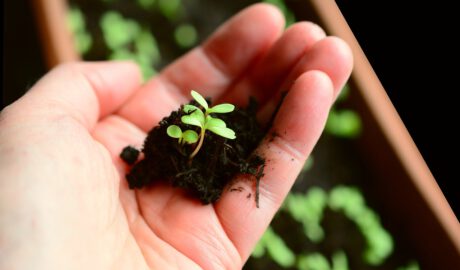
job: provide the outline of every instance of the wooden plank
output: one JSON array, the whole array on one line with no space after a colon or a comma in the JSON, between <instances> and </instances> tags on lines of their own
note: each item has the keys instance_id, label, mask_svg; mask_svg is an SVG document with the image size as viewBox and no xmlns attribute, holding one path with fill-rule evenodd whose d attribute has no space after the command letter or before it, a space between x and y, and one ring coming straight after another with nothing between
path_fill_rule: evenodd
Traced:
<instances>
[{"instance_id":1,"label":"wooden plank","mask_svg":"<svg viewBox=\"0 0 460 270\"><path fill-rule=\"evenodd\" d=\"M41 37L47 65L50 69L55 66L61 63L80 60L80 57L74 46L74 40L67 23L67 2L63 0L34 0L33 2L37 19L39 24L39 29Z\"/></svg>"}]
</instances>

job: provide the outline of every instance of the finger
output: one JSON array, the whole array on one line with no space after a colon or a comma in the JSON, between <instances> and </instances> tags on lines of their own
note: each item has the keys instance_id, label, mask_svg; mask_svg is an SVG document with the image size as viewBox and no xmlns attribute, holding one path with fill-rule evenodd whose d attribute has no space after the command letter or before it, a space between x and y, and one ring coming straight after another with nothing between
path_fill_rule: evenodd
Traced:
<instances>
[{"instance_id":1,"label":"finger","mask_svg":"<svg viewBox=\"0 0 460 270\"><path fill-rule=\"evenodd\" d=\"M250 254L252 249L265 230L287 194L307 158L322 132L333 97L333 85L330 79L325 73L318 71L310 71L299 77L286 97L275 119L273 127L256 151L260 155L266 159L265 175L260 182L260 208L256 208L254 199L247 199L247 192L233 192L226 190L221 199L215 206L217 214L228 236L233 242L239 251L242 258L246 260ZM244 187L249 193L254 191L254 182L241 177L236 179L234 185Z\"/></svg>"},{"instance_id":2,"label":"finger","mask_svg":"<svg viewBox=\"0 0 460 270\"><path fill-rule=\"evenodd\" d=\"M159 76L154 78L141 89L122 109L119 114L137 125L145 131L151 128L152 123L156 124L162 117L166 116L179 105L190 99L190 90L194 89L198 91L204 96L210 96L217 99L230 86L262 55L268 50L282 32L284 22L282 16L278 10L271 5L263 4L255 4L236 15L221 27L201 46L193 50L169 66Z\"/></svg>"},{"instance_id":3,"label":"finger","mask_svg":"<svg viewBox=\"0 0 460 270\"><path fill-rule=\"evenodd\" d=\"M22 103L27 110L22 110L22 114L28 114L45 119L55 119L59 117L69 117L84 125L88 129L92 129L98 120L115 111L121 106L135 90L140 85L141 79L139 71L135 64L128 62L102 62L98 63L73 63L61 65L54 69L46 75L21 99L14 106L23 107L19 105Z\"/></svg>"},{"instance_id":4,"label":"finger","mask_svg":"<svg viewBox=\"0 0 460 270\"><path fill-rule=\"evenodd\" d=\"M331 79L334 86L334 97L335 99L349 77L352 70L353 63L353 59L351 51L349 47L345 42L338 38L332 37L328 37L318 42L306 53L287 77L279 89L277 94L265 104L259 112L258 117L261 123L266 123L274 112L279 103L279 100L285 90L290 88L293 82L303 73L313 70L318 70L323 72L328 75Z\"/></svg>"},{"instance_id":5,"label":"finger","mask_svg":"<svg viewBox=\"0 0 460 270\"><path fill-rule=\"evenodd\" d=\"M347 80L351 72L353 64L353 59L351 50L347 44L342 40L336 37L328 37L316 43L309 53L305 54L304 56L290 74L284 83L284 87L281 89L289 89L289 86L302 74L308 71L317 70L324 72L330 77L334 86L334 96L336 96Z\"/></svg>"},{"instance_id":6,"label":"finger","mask_svg":"<svg viewBox=\"0 0 460 270\"><path fill-rule=\"evenodd\" d=\"M301 22L295 24L288 28L270 49L266 55L249 71L249 75L243 78L231 91L226 93L226 95L221 99L234 104L244 104L248 101L248 96L252 96L258 100L259 104L265 103L281 85L289 73L299 61L313 46L317 42L326 36L324 31L316 24L309 22Z\"/></svg>"}]
</instances>

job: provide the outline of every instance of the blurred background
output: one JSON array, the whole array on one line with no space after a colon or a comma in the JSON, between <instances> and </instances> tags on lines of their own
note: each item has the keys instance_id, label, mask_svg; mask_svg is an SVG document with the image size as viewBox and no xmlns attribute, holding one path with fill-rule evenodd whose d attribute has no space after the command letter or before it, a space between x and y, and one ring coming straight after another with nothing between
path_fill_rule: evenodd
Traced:
<instances>
[{"instance_id":1,"label":"blurred background","mask_svg":"<svg viewBox=\"0 0 460 270\"><path fill-rule=\"evenodd\" d=\"M262 239L245 267L249 269L315 269L319 270L372 269L390 269L405 270L428 269L420 266L418 254L412 250L416 244L403 237L401 231L395 230L398 221L381 218L383 204L365 184L372 177L363 164L362 158L352 149L363 131L361 116L347 101L349 95L353 95L353 86L347 85L329 117L325 132L281 210ZM453 170L456 159L444 153L453 151L457 138L451 128L458 122L450 94L458 84L450 84L447 70L438 76L444 66L439 60L450 45L449 36L443 34L448 24L441 21L427 23L428 14L436 13L431 6L397 6L390 2L370 4L344 1L336 1L414 140L452 207L458 216L460 194L454 182L458 177ZM85 60L132 59L139 64L146 79L154 75L163 67L207 37L217 25L248 5L260 1L242 0L225 1L199 0L69 0L66 17L67 23L75 38L75 47ZM48 71L39 34L34 6L31 1L4 1L3 52L3 93L2 108L15 100ZM283 11L289 25L300 18L302 1L268 0Z\"/></svg>"}]
</instances>

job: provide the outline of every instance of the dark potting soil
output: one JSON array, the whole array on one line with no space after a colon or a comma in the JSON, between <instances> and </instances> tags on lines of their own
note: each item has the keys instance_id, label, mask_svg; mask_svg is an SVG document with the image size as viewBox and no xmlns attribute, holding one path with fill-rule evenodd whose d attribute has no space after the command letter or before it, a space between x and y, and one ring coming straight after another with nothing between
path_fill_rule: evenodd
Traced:
<instances>
[{"instance_id":1,"label":"dark potting soil","mask_svg":"<svg viewBox=\"0 0 460 270\"><path fill-rule=\"evenodd\" d=\"M237 108L231 113L214 115L226 122L227 126L235 131L237 138L233 140L227 139L206 130L202 148L193 159L188 158L197 145L181 144L175 139L168 136L166 131L169 125L177 125L183 130L191 129L199 133L199 128L182 123L181 117L186 114L181 107L160 121L159 125L152 129L145 140L142 151L145 157L136 163L139 152L130 146L125 147L119 156L128 164L134 164L126 177L131 189L139 189L163 181L169 182L172 186L184 189L190 195L197 198L204 204L213 203L219 199L224 189L237 174L248 174L249 179L253 179L257 188L260 179L263 175L265 160L261 157L253 153L265 133L256 120L257 103L252 98L247 108L243 109ZM257 191L255 197L258 206L258 196ZM189 104L200 105L193 101Z\"/></svg>"},{"instance_id":2,"label":"dark potting soil","mask_svg":"<svg viewBox=\"0 0 460 270\"><path fill-rule=\"evenodd\" d=\"M131 146L126 146L122 151L120 154L120 158L124 161L129 165L133 165L137 162L140 152L139 150Z\"/></svg>"}]
</instances>

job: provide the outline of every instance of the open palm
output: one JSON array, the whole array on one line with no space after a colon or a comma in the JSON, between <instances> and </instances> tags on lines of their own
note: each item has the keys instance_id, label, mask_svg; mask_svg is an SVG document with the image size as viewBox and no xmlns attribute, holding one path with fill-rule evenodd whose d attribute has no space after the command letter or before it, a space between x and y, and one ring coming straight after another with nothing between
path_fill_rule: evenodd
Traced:
<instances>
[{"instance_id":1,"label":"open palm","mask_svg":"<svg viewBox=\"0 0 460 270\"><path fill-rule=\"evenodd\" d=\"M331 103L351 72L352 58L349 49L340 39L327 37L317 25L299 22L283 32L283 18L273 6L258 4L244 10L221 27L204 43L168 67L158 76L141 86L139 73L134 65L127 63L88 63L66 64L55 69L36 84L25 96L2 112L0 120L0 257L0 269L170 269L240 269L282 202L322 131ZM190 99L188 92L195 89L219 102L225 101L243 105L251 95L260 101L259 119L264 123L273 114L282 92L289 90L269 132L279 134L271 140L263 140L257 150L267 159L266 172L260 187L260 208L256 208L254 200L246 197L254 188L251 181L234 181L245 192L230 192L228 188L217 203L206 206L184 195L182 191L166 185L158 185L140 190L129 190L124 176L128 167L117 157L122 148L128 144L141 146L147 131L162 118Z\"/></svg>"}]
</instances>

